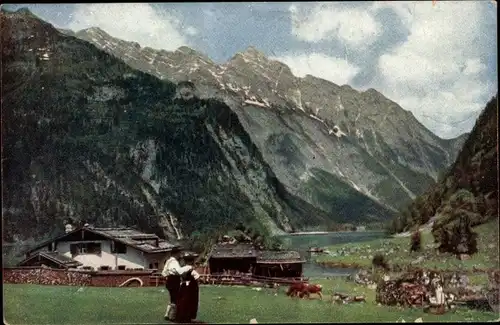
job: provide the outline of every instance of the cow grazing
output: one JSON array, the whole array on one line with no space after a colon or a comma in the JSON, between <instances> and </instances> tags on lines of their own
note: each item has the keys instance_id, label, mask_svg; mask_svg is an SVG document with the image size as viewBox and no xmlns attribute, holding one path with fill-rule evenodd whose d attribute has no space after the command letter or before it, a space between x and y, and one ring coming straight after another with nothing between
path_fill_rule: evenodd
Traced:
<instances>
[{"instance_id":1,"label":"cow grazing","mask_svg":"<svg viewBox=\"0 0 500 325\"><path fill-rule=\"evenodd\" d=\"M322 293L322 285L318 284L297 283L291 285L288 290L287 293L288 296L295 297L297 296L301 298L307 297L309 299L312 293L313 294L317 294L320 298L321 299L323 298Z\"/></svg>"},{"instance_id":2,"label":"cow grazing","mask_svg":"<svg viewBox=\"0 0 500 325\"><path fill-rule=\"evenodd\" d=\"M302 293L304 286L307 284L303 283L294 283L292 284L291 284L286 294L288 295L286 296L292 296L290 297L298 296L301 291Z\"/></svg>"}]
</instances>

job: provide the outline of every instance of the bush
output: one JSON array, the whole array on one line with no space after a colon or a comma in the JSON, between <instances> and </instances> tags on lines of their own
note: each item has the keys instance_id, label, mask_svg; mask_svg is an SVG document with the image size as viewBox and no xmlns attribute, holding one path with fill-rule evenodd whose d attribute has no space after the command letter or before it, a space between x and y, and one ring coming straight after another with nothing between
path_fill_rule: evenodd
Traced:
<instances>
[{"instance_id":1,"label":"bush","mask_svg":"<svg viewBox=\"0 0 500 325\"><path fill-rule=\"evenodd\" d=\"M385 258L385 256L379 253L374 256L372 260L372 265L376 268L383 268L384 270L388 270L389 268L389 266Z\"/></svg>"},{"instance_id":2,"label":"bush","mask_svg":"<svg viewBox=\"0 0 500 325\"><path fill-rule=\"evenodd\" d=\"M440 244L439 251L444 253L463 254L471 255L477 252L477 234L473 232L470 219L467 214L460 212L455 212L447 221L439 224L436 224L433 230L433 234L436 242Z\"/></svg>"}]
</instances>

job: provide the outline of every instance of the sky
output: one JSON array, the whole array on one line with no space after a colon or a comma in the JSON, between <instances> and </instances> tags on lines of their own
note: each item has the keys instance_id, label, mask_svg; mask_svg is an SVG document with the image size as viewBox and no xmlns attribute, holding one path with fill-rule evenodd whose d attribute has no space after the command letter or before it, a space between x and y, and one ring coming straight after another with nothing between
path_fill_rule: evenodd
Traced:
<instances>
[{"instance_id":1,"label":"sky","mask_svg":"<svg viewBox=\"0 0 500 325\"><path fill-rule=\"evenodd\" d=\"M219 3L57 4L9 5L7 9L27 7L35 14L59 28L67 28L75 31L90 27L99 27L112 36L158 49L173 50L185 45L204 53L217 63L223 63L249 46L254 46L269 57L286 63L299 78L308 74L331 81L339 85L347 84L360 91L373 88L412 112L421 123L442 138L452 138L471 130L477 117L489 99L497 93L497 25L496 4L491 1L413 1L407 2L375 1L360 2L295 2Z\"/></svg>"}]
</instances>

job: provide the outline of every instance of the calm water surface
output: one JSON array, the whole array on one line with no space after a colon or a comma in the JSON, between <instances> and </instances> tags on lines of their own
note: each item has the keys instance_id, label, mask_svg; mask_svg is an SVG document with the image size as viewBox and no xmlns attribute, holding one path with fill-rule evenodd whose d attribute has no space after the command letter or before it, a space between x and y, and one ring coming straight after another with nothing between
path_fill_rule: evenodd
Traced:
<instances>
[{"instance_id":1,"label":"calm water surface","mask_svg":"<svg viewBox=\"0 0 500 325\"><path fill-rule=\"evenodd\" d=\"M324 267L315 263L311 262L311 253L306 251L311 247L324 247L337 244L348 243L362 242L384 237L385 235L383 231L375 232L366 231L368 232L335 232L320 234L285 235L281 236L287 248L293 250L298 251L307 261L304 265L304 277L311 277L340 276L346 276L357 270L354 269Z\"/></svg>"}]
</instances>

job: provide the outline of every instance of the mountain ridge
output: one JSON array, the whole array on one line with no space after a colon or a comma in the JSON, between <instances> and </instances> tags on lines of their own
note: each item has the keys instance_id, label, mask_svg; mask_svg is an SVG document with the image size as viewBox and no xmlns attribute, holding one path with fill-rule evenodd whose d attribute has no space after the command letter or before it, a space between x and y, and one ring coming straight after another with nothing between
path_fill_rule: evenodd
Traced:
<instances>
[{"instance_id":1,"label":"mountain ridge","mask_svg":"<svg viewBox=\"0 0 500 325\"><path fill-rule=\"evenodd\" d=\"M111 38L115 40L136 45L139 49L146 50L151 50L162 53L177 52L177 51L195 55L203 58L210 62L215 64L215 62L198 50L185 46L181 46L177 49L173 51L168 51L160 49L155 49L148 47L141 47L139 43L131 41L126 41L111 35L99 27L91 27L84 29L82 29L76 32L68 29L57 29L61 32L72 36L78 35L82 38L85 39L91 31L99 34L105 37ZM264 52L260 51L256 46L250 45L244 50L236 53L226 61L218 65L225 65L236 59L240 55L244 56L247 53L266 59L279 65L288 71L292 74L291 69L285 64L283 62L272 59L268 59ZM338 85L333 82L313 75L308 74L303 77L296 77L297 79L302 80L313 78L329 84L335 85L337 87L347 87L359 93L375 94L399 106L396 102L386 97L380 92L372 87L362 91L354 89L349 84ZM447 139L441 138L430 131L415 117L411 111L400 107L403 111L408 113L434 136L445 142L448 141L461 141L462 138L467 136L470 132L466 132L454 138ZM182 49L186 49L188 51L183 51Z\"/></svg>"},{"instance_id":2,"label":"mountain ridge","mask_svg":"<svg viewBox=\"0 0 500 325\"><path fill-rule=\"evenodd\" d=\"M408 111L404 110L396 103L384 97L377 90L360 92L347 85L339 86L326 80L309 76L298 78L293 75L289 67L280 62L268 59L253 46L237 53L225 63L218 65L201 58L200 52L193 50L196 55L180 55L178 50L172 52L131 46L132 43L112 37L104 40L80 30L79 37L90 42L123 60L133 67L160 77L175 81L184 80L191 80L198 89L199 96L208 98L215 97L234 105L236 93L243 103L238 104L243 108L232 107L245 120L253 119L246 112L255 108L268 109L277 107L304 115L321 123L329 135L334 134L339 138L345 135L363 137L363 130L356 130L354 123L360 115L366 119L363 123L370 123L368 139L361 139L358 144L370 152L370 145L378 140L372 135L381 122L377 115L385 112L383 121L394 119L392 115L399 115L399 121L388 122L390 126L398 124L403 120L408 120L410 124L398 130L409 140L398 141L399 148L408 146L408 141L416 134L405 131L416 129L421 140L432 145L429 149L420 150L422 145L414 144L416 151L407 158L418 160L421 155L428 159L437 159L428 165L421 161L416 164L407 161L404 148L393 155L403 158L396 165L407 165L423 179L419 181L426 184L437 180L439 172L453 160L456 146L451 146L449 141L439 138L426 128ZM344 111L342 100L351 96L356 103L361 96L363 101L367 101L378 109L355 113L340 115L339 111ZM338 102L336 112L329 106L330 98L315 93L313 84L318 82L328 89L329 94L344 92L341 100L339 95L334 101ZM371 195L371 186L360 187L364 194ZM378 200L394 209L389 200L382 200L375 195ZM410 199L418 193L406 189ZM384 149L373 151L374 156L383 154ZM396 188L406 181L395 179ZM305 101L304 90L312 92ZM322 166L324 170L335 169L331 164L326 168ZM248 125L250 134L254 134L252 126ZM290 187L295 187L289 182L284 182ZM150 58L147 62L141 55ZM464 141L462 137L454 142ZM322 102L317 100L322 98L326 99ZM288 85L279 89L282 84ZM108 34L103 31L101 36ZM271 76L277 76L274 81Z\"/></svg>"}]
</instances>

